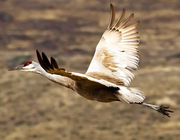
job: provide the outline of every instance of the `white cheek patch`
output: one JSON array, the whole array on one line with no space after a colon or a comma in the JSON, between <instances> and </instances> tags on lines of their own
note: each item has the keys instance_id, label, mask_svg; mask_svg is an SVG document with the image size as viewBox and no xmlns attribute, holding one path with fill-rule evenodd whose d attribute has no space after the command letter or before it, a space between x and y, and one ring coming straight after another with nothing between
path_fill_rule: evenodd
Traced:
<instances>
[{"instance_id":1,"label":"white cheek patch","mask_svg":"<svg viewBox=\"0 0 180 140\"><path fill-rule=\"evenodd\" d=\"M29 69L34 67L33 66L31 64L24 67L25 68Z\"/></svg>"},{"instance_id":2,"label":"white cheek patch","mask_svg":"<svg viewBox=\"0 0 180 140\"><path fill-rule=\"evenodd\" d=\"M35 67L34 65L30 64L28 65L23 67L22 70L23 71L34 71Z\"/></svg>"}]
</instances>

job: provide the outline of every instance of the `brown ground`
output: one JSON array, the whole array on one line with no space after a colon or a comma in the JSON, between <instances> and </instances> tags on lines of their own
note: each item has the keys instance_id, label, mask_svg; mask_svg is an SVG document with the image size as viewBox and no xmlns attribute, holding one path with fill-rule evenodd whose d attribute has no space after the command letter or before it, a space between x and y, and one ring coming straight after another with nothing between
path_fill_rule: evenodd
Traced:
<instances>
[{"instance_id":1,"label":"brown ground","mask_svg":"<svg viewBox=\"0 0 180 140\"><path fill-rule=\"evenodd\" d=\"M113 0L119 10L123 8L128 9L128 13L135 12L136 19L141 20L140 30L141 34L141 42L140 55L141 57L140 68L136 73L136 77L132 84L140 88L146 93L148 102L159 104L168 104L175 112L171 118L167 118L147 108L119 103L101 103L87 100L65 88L59 86L38 75L20 72L8 72L7 68L20 64L27 60L36 60L35 53L35 48L46 52L50 55L54 56L63 67L70 71L85 72L93 55L96 45L107 25L109 16L109 0L88 0L11 0L0 0L0 86L0 140L76 140L120 140L178 140L180 136L180 40L180 4L178 0L140 0L136 1L132 0Z\"/></svg>"}]
</instances>

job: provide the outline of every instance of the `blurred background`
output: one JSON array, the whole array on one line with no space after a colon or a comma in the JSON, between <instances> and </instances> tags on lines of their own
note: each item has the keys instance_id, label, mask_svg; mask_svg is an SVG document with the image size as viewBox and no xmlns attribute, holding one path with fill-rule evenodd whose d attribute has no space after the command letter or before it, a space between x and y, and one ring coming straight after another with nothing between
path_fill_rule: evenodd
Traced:
<instances>
[{"instance_id":1,"label":"blurred background","mask_svg":"<svg viewBox=\"0 0 180 140\"><path fill-rule=\"evenodd\" d=\"M121 139L126 140L177 140L180 136L180 36L180 4L178 0L113 0L119 15L122 8L126 8L129 14L135 12L135 19L142 21L139 28L141 37L141 46L139 50L141 60L139 70L135 73L136 77L131 86L136 86L143 90L147 96L146 101L152 103L170 105L175 112L170 119L152 110L136 105L130 105L117 102L111 103L102 103L87 100L74 93L70 90L55 84L38 75L17 71L9 72L8 67L16 66L23 63L28 60L33 60L37 61L35 54L35 48L44 51L48 55L56 58L61 67L65 67L68 71L85 72L94 53L96 45L108 24L109 18L109 0L10 0L0 0L0 140L82 140L117 140Z\"/></svg>"}]
</instances>

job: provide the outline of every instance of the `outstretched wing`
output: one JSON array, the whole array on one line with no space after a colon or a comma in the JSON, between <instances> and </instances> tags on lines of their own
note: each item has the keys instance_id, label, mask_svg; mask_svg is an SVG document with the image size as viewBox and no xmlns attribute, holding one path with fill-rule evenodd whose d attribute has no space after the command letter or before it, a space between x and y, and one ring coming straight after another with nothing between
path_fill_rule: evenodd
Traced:
<instances>
[{"instance_id":1,"label":"outstretched wing","mask_svg":"<svg viewBox=\"0 0 180 140\"><path fill-rule=\"evenodd\" d=\"M50 62L47 56L42 51L42 55L41 56L38 50L36 50L38 60L42 68L47 72L51 74L61 75L62 76L67 77L71 79L80 84L82 84L86 87L87 86L91 87L95 87L98 89L96 90L104 88L108 90L112 90L116 91L120 89L115 85L107 81L95 79L95 78L88 76L87 75L73 72L68 72L63 68L59 68L59 67L56 61L53 57L50 58Z\"/></svg>"},{"instance_id":2,"label":"outstretched wing","mask_svg":"<svg viewBox=\"0 0 180 140\"><path fill-rule=\"evenodd\" d=\"M97 46L96 49L94 56L86 73L88 75L92 75L96 73L102 74L110 77L114 77L120 81L122 81L126 86L129 85L134 76L132 72L134 70L136 70L138 65L139 59L137 52L137 48L139 47L139 40L140 42L139 35L137 29L139 22L137 22L133 24L129 24L130 20L135 16L132 13L129 17L125 18L125 12L124 8L120 17L116 22L115 19L115 10L113 5L112 4L110 5L111 11L111 16L109 25L107 29L102 36L102 37Z\"/></svg>"}]
</instances>

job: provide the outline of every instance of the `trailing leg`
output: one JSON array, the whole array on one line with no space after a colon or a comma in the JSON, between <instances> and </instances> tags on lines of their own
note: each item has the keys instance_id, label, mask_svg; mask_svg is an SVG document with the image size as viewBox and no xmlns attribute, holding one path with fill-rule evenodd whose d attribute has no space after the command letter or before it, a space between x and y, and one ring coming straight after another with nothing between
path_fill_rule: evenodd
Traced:
<instances>
[{"instance_id":1,"label":"trailing leg","mask_svg":"<svg viewBox=\"0 0 180 140\"><path fill-rule=\"evenodd\" d=\"M170 117L170 114L168 113L173 113L173 111L168 108L170 107L161 105L160 106L146 103L145 104L144 102L140 104L143 105L155 110L162 114L167 116Z\"/></svg>"}]
</instances>

